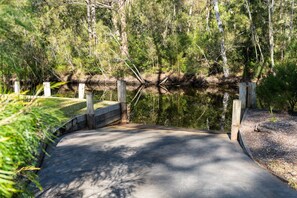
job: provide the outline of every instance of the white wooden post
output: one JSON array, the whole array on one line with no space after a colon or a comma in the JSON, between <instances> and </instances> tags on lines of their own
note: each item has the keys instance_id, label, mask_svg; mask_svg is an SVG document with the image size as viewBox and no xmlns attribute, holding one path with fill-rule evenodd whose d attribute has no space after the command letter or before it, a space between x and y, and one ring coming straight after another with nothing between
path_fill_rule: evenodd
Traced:
<instances>
[{"instance_id":1,"label":"white wooden post","mask_svg":"<svg viewBox=\"0 0 297 198\"><path fill-rule=\"evenodd\" d=\"M19 81L15 81L14 84L14 93L16 94L20 94L20 82Z\"/></svg>"},{"instance_id":2,"label":"white wooden post","mask_svg":"<svg viewBox=\"0 0 297 198\"><path fill-rule=\"evenodd\" d=\"M251 82L249 83L248 84L248 107L251 108L256 108L256 84L257 83Z\"/></svg>"},{"instance_id":3,"label":"white wooden post","mask_svg":"<svg viewBox=\"0 0 297 198\"><path fill-rule=\"evenodd\" d=\"M46 97L50 97L51 95L51 91L50 82L45 82L43 83L44 89L44 96Z\"/></svg>"},{"instance_id":4,"label":"white wooden post","mask_svg":"<svg viewBox=\"0 0 297 198\"><path fill-rule=\"evenodd\" d=\"M246 104L247 100L246 102L247 96L247 87L246 83L239 83L239 99L241 102L241 109L244 109L242 110L246 109Z\"/></svg>"},{"instance_id":5,"label":"white wooden post","mask_svg":"<svg viewBox=\"0 0 297 198\"><path fill-rule=\"evenodd\" d=\"M240 126L241 109L241 101L239 100L233 100L233 105L232 118L231 135L231 140L233 141L237 140L239 128Z\"/></svg>"},{"instance_id":6,"label":"white wooden post","mask_svg":"<svg viewBox=\"0 0 297 198\"><path fill-rule=\"evenodd\" d=\"M84 99L85 89L85 84L83 83L79 83L78 90L78 98L80 99Z\"/></svg>"},{"instance_id":7,"label":"white wooden post","mask_svg":"<svg viewBox=\"0 0 297 198\"><path fill-rule=\"evenodd\" d=\"M118 99L119 103L120 101L121 109L121 122L124 123L128 123L128 114L127 110L126 93L126 82L122 80L118 80L117 83Z\"/></svg>"},{"instance_id":8,"label":"white wooden post","mask_svg":"<svg viewBox=\"0 0 297 198\"><path fill-rule=\"evenodd\" d=\"M95 129L96 127L94 111L94 104L93 97L93 93L89 92L91 93L87 93L86 95L87 111L87 124L89 129Z\"/></svg>"}]
</instances>

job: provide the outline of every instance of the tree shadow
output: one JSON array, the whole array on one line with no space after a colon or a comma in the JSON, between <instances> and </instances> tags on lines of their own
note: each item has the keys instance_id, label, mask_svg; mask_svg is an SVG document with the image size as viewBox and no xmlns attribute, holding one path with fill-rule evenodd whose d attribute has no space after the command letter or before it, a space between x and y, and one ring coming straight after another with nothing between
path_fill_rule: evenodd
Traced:
<instances>
[{"instance_id":1,"label":"tree shadow","mask_svg":"<svg viewBox=\"0 0 297 198\"><path fill-rule=\"evenodd\" d=\"M242 136L247 140L246 145L251 151L253 156L258 159L266 162L276 160L284 160L289 163L296 163L296 157L297 149L295 143L297 139L296 136L296 131L297 127L296 122L297 121L296 117L290 116L292 117L283 116L280 114L270 114L265 111L259 110L249 110L242 124L244 129ZM257 128L261 127L261 131L255 131L256 126Z\"/></svg>"},{"instance_id":2,"label":"tree shadow","mask_svg":"<svg viewBox=\"0 0 297 198\"><path fill-rule=\"evenodd\" d=\"M267 195L279 194L278 189L272 190L275 185L282 186L280 182L250 162L248 157L241 152L238 147L228 141L223 135L203 134L190 132L186 133L178 130L168 130L157 128L148 128L135 127L125 128L109 127L92 131L82 131L67 135L61 138L56 146L52 146L49 151L50 156L46 158L39 174L41 184L45 190L36 193L36 197L128 197L132 196L139 197L149 196L154 197L208 197L238 197L238 194L249 198L252 191L262 192L259 186L268 185L270 191ZM250 180L242 179L239 175L247 176ZM285 188L282 192L291 193L289 189Z\"/></svg>"}]
</instances>

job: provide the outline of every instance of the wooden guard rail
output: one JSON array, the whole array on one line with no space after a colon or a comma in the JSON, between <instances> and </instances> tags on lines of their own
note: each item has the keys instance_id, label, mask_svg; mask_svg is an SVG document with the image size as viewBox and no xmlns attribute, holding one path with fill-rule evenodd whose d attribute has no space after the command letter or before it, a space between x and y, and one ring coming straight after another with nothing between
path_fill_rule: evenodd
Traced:
<instances>
[{"instance_id":1,"label":"wooden guard rail","mask_svg":"<svg viewBox=\"0 0 297 198\"><path fill-rule=\"evenodd\" d=\"M119 121L122 123L128 123L128 117L126 97L126 82L122 80L117 81L118 101L120 103L111 106L96 110L94 108L94 95L91 91L86 93L86 102L87 110L86 114L81 116L76 116L80 119L75 119L75 124L73 126L73 120L66 123L65 126L66 131L74 131L69 128L76 130L77 126L76 120L79 120L80 125L79 129L86 126L90 129L94 129ZM44 97L51 97L51 86L50 82L44 82L43 85L44 93ZM84 99L85 95L85 83L79 83L78 90L78 99ZM21 89L20 82L15 80L14 86L14 90L15 94L21 94Z\"/></svg>"},{"instance_id":2,"label":"wooden guard rail","mask_svg":"<svg viewBox=\"0 0 297 198\"><path fill-rule=\"evenodd\" d=\"M240 127L241 119L245 109L248 108L256 108L256 83L252 82L248 82L250 83L240 83L239 86L239 100L234 100L233 103L232 117L231 134L231 140L235 142L238 138L238 132Z\"/></svg>"}]
</instances>

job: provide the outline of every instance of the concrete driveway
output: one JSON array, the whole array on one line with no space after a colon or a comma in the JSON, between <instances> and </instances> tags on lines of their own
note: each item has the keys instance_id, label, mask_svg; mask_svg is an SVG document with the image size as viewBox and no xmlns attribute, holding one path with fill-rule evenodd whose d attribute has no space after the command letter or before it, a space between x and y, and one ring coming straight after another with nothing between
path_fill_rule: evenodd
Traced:
<instances>
[{"instance_id":1,"label":"concrete driveway","mask_svg":"<svg viewBox=\"0 0 297 198\"><path fill-rule=\"evenodd\" d=\"M104 128L90 131L81 131L67 135L59 139L58 143L49 150L50 157L46 157L39 175L43 191L35 193L36 197L107 197L172 198L208 197L219 198L243 197L268 198L279 197L290 198L297 197L297 192L263 169L259 167L244 154L237 143L231 143L227 135L202 133L194 130L170 129L159 127L154 127L131 125Z\"/></svg>"}]
</instances>

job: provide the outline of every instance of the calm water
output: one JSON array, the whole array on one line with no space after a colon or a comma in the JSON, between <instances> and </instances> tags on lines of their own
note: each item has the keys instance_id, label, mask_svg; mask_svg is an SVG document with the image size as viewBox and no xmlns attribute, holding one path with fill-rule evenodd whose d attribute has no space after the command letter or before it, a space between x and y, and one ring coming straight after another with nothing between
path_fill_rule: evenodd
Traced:
<instances>
[{"instance_id":1,"label":"calm water","mask_svg":"<svg viewBox=\"0 0 297 198\"><path fill-rule=\"evenodd\" d=\"M198 89L174 89L150 87L149 88L139 87L127 87L127 101L130 107L130 121L134 123L153 124L165 126L190 128L226 131L230 131L231 120L232 100L237 97L234 90ZM86 88L93 91L97 100L117 100L116 87L92 86ZM57 90L53 91L53 96L73 97L77 97L77 85L66 85Z\"/></svg>"}]
</instances>

